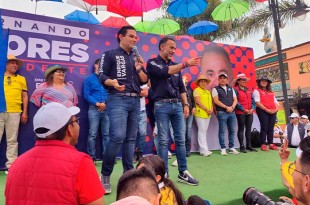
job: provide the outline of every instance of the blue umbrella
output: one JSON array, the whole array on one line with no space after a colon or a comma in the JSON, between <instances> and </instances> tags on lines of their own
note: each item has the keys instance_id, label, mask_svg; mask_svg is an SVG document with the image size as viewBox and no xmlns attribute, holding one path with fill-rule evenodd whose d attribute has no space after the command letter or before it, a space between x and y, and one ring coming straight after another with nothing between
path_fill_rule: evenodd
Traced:
<instances>
[{"instance_id":1,"label":"blue umbrella","mask_svg":"<svg viewBox=\"0 0 310 205\"><path fill-rule=\"evenodd\" d=\"M218 29L218 25L212 22L208 21L200 21L196 23L195 23L192 25L190 27L187 31L187 34L193 35L206 34L210 32L216 31Z\"/></svg>"},{"instance_id":2,"label":"blue umbrella","mask_svg":"<svg viewBox=\"0 0 310 205\"><path fill-rule=\"evenodd\" d=\"M83 22L91 24L100 24L100 23L95 17L92 13L87 12L79 10L75 10L75 11L70 13L65 16L64 15L64 20L65 19L73 21Z\"/></svg>"},{"instance_id":3,"label":"blue umbrella","mask_svg":"<svg viewBox=\"0 0 310 205\"><path fill-rule=\"evenodd\" d=\"M193 16L195 16L204 12L205 9L207 8L208 4L206 0L173 0L169 5L167 12L171 14L172 16L176 17L185 18L189 18Z\"/></svg>"}]
</instances>

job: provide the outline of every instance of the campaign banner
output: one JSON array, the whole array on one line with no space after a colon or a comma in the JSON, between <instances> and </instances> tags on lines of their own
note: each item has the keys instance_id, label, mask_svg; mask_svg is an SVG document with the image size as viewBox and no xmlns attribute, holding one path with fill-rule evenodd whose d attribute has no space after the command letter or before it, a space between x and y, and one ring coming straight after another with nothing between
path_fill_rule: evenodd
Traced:
<instances>
[{"instance_id":1,"label":"campaign banner","mask_svg":"<svg viewBox=\"0 0 310 205\"><path fill-rule=\"evenodd\" d=\"M25 76L28 84L28 92L29 98L39 84L44 82L44 73L49 66L57 64L69 67L66 76L66 81L72 84L77 92L78 96L78 106L81 110L79 115L80 119L80 134L77 149L86 152L88 129L88 116L87 118L88 105L83 96L83 80L93 72L93 64L96 59L100 58L102 53L107 50L119 47L116 37L118 29L105 27L100 25L93 25L31 14L7 10L1 10L1 18L4 30L10 30L8 50L8 54L13 54L24 62L23 66L19 70L19 74ZM176 41L177 47L174 58L174 62L181 62L193 57L202 56L200 64L183 70L182 74L187 76L190 82L189 85L193 90L196 86L194 81L200 72L206 74L210 79L214 78L212 86L217 85L217 72L226 72L229 77L230 84L234 83L233 78L240 73L244 73L251 79L248 84L251 91L256 86L255 79L253 48L249 48L197 40L190 38L185 38L176 36L172 36ZM33 131L32 119L35 113L38 109L31 101L29 104L29 120L27 124L20 126L18 141L19 141L19 155L33 147L35 142L35 135ZM140 53L145 61L158 55L158 43L163 36L159 35L138 32L138 41L137 46ZM219 148L217 133L218 127L216 118L214 115L209 127L207 139L210 150ZM225 58L211 58L203 52L211 45L216 45L226 51L229 58L227 65ZM148 135L146 139L144 154L154 153L154 146L152 134L152 128L148 124ZM197 152L197 129L194 122L192 137L192 150ZM0 149L2 161L0 163L2 166L5 156L5 140L2 140ZM98 144L98 156L101 157L99 145ZM235 140L236 148L239 143ZM173 142L170 148L174 149Z\"/></svg>"}]
</instances>

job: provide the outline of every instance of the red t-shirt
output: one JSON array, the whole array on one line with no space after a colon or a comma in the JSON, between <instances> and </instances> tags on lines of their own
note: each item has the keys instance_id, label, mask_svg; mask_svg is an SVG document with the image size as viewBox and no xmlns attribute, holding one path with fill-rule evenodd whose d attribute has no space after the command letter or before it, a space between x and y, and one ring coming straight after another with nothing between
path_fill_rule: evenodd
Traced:
<instances>
[{"instance_id":1,"label":"red t-shirt","mask_svg":"<svg viewBox=\"0 0 310 205\"><path fill-rule=\"evenodd\" d=\"M105 191L99 179L99 177L94 165L91 159L84 157L81 161L81 163L77 173L76 184L76 188L79 198L79 203L82 204L86 204L94 201L102 197L105 193Z\"/></svg>"}]
</instances>

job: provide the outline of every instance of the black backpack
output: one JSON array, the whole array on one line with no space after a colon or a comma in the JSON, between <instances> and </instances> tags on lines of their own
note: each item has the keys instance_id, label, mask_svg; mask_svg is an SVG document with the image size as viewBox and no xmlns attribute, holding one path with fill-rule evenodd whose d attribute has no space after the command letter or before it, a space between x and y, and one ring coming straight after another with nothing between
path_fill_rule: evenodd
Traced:
<instances>
[{"instance_id":1,"label":"black backpack","mask_svg":"<svg viewBox=\"0 0 310 205\"><path fill-rule=\"evenodd\" d=\"M252 128L254 129L251 131L251 141L252 147L257 148L259 148L261 145L262 144L260 138L260 133L256 128Z\"/></svg>"}]
</instances>

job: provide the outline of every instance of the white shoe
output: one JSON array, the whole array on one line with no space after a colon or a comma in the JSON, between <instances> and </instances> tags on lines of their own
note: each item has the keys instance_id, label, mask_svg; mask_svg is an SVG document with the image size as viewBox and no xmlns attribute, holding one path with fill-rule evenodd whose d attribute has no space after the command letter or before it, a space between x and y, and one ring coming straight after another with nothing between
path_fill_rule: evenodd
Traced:
<instances>
[{"instance_id":1,"label":"white shoe","mask_svg":"<svg viewBox=\"0 0 310 205\"><path fill-rule=\"evenodd\" d=\"M223 156L227 156L227 154L226 149L221 149L221 155Z\"/></svg>"},{"instance_id":2,"label":"white shoe","mask_svg":"<svg viewBox=\"0 0 310 205\"><path fill-rule=\"evenodd\" d=\"M178 167L178 163L176 159L172 164L172 166L177 167Z\"/></svg>"},{"instance_id":3,"label":"white shoe","mask_svg":"<svg viewBox=\"0 0 310 205\"><path fill-rule=\"evenodd\" d=\"M231 154L233 154L236 155L241 153L239 152L234 148L229 148L229 153Z\"/></svg>"},{"instance_id":4,"label":"white shoe","mask_svg":"<svg viewBox=\"0 0 310 205\"><path fill-rule=\"evenodd\" d=\"M213 152L209 151L205 153L200 153L201 155L207 157L213 154L211 153Z\"/></svg>"},{"instance_id":5,"label":"white shoe","mask_svg":"<svg viewBox=\"0 0 310 205\"><path fill-rule=\"evenodd\" d=\"M170 151L168 151L168 159L171 159L172 157L172 155Z\"/></svg>"}]
</instances>

